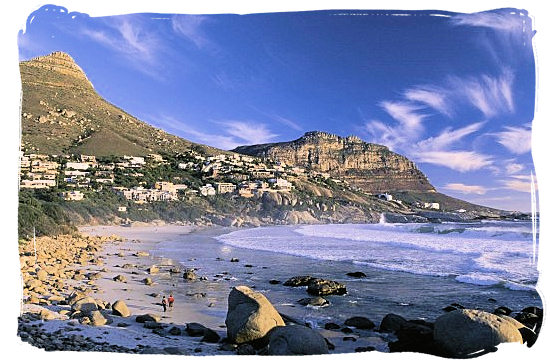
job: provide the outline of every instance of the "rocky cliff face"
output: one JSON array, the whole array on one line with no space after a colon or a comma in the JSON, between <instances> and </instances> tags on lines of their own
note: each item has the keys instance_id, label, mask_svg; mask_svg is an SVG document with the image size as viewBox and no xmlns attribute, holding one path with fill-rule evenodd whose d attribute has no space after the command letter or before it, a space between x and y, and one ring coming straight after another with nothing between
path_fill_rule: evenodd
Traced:
<instances>
[{"instance_id":1,"label":"rocky cliff face","mask_svg":"<svg viewBox=\"0 0 550 362\"><path fill-rule=\"evenodd\" d=\"M329 173L332 177L343 180L368 192L405 191L433 191L434 187L429 182L425 175L417 168L415 164L403 156L393 152L384 146L365 142L355 136L343 137L323 132L314 131L308 133L296 140L289 142L237 147L234 151L243 154L270 159L316 171Z\"/></svg>"}]
</instances>

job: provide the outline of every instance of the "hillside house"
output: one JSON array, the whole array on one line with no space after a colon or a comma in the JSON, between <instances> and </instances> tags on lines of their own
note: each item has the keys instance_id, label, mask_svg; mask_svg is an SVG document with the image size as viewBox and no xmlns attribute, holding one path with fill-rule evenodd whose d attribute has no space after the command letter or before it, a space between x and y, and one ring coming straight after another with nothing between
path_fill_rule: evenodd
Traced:
<instances>
[{"instance_id":1,"label":"hillside house","mask_svg":"<svg viewBox=\"0 0 550 362\"><path fill-rule=\"evenodd\" d=\"M235 185L231 183L215 183L217 193L222 194L229 193L233 193L236 189L236 185Z\"/></svg>"},{"instance_id":2,"label":"hillside house","mask_svg":"<svg viewBox=\"0 0 550 362\"><path fill-rule=\"evenodd\" d=\"M74 191L70 191L64 192L61 194L65 201L78 201L83 200L84 196L84 194L77 190L72 190Z\"/></svg>"}]
</instances>

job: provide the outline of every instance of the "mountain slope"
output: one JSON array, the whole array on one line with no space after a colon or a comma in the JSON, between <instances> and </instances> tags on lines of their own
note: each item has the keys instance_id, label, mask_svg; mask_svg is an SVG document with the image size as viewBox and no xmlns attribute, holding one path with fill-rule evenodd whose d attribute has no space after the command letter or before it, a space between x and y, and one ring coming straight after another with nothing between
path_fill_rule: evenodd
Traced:
<instances>
[{"instance_id":1,"label":"mountain slope","mask_svg":"<svg viewBox=\"0 0 550 362\"><path fill-rule=\"evenodd\" d=\"M402 156L391 151L387 147L365 142L354 136L342 137L323 132L308 132L299 139L287 142L238 147L232 151L243 154L280 161L315 171L329 173L332 177L344 180L357 187L367 192L406 191L412 191L431 192L436 191L425 175L417 168L413 162Z\"/></svg>"},{"instance_id":2,"label":"mountain slope","mask_svg":"<svg viewBox=\"0 0 550 362\"><path fill-rule=\"evenodd\" d=\"M141 155L168 150L176 152L199 147L206 153L221 153L225 152L206 146L198 145L148 125L108 102L98 95L82 70L67 53L55 52L49 55L35 58L28 61L20 62L20 69L23 93L22 102L22 140L26 149L49 154L63 154L80 153L98 155Z\"/></svg>"}]
</instances>

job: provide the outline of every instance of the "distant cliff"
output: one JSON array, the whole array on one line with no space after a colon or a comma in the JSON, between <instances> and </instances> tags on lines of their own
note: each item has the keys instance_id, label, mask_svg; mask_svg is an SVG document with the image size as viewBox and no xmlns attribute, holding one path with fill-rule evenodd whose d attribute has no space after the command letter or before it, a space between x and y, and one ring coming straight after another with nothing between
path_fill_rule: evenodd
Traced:
<instances>
[{"instance_id":1,"label":"distant cliff","mask_svg":"<svg viewBox=\"0 0 550 362\"><path fill-rule=\"evenodd\" d=\"M315 131L306 133L301 138L288 142L276 143L237 147L233 152L284 162L288 164L304 167L309 170L329 173L332 177L343 180L368 192L405 191L436 191L425 175L419 170L413 162L381 145L367 143L355 136L343 137L323 132Z\"/></svg>"}]
</instances>

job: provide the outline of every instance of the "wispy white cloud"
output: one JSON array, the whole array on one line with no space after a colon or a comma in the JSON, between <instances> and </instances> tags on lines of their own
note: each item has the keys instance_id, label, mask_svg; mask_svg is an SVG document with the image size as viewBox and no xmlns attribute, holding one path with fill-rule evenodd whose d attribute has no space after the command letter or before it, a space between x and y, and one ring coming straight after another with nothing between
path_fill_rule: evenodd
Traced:
<instances>
[{"instance_id":1,"label":"wispy white cloud","mask_svg":"<svg viewBox=\"0 0 550 362\"><path fill-rule=\"evenodd\" d=\"M448 89L453 89L453 95L456 101L464 101L481 111L486 118L492 118L500 114L513 113L515 109L513 94L514 75L509 69L503 69L500 75L496 77L485 75L478 77L461 78L457 77L449 77L448 82Z\"/></svg>"},{"instance_id":2,"label":"wispy white cloud","mask_svg":"<svg viewBox=\"0 0 550 362\"><path fill-rule=\"evenodd\" d=\"M448 92L440 87L432 86L428 86L419 86L412 88L408 89L404 92L404 96L407 100L420 103L432 108L447 116L451 116L453 112L451 103L449 99Z\"/></svg>"},{"instance_id":3,"label":"wispy white cloud","mask_svg":"<svg viewBox=\"0 0 550 362\"><path fill-rule=\"evenodd\" d=\"M491 134L497 138L497 142L514 154L523 154L531 151L531 127L527 125L523 127L512 127L510 126L504 127L505 130L497 133Z\"/></svg>"},{"instance_id":4,"label":"wispy white cloud","mask_svg":"<svg viewBox=\"0 0 550 362\"><path fill-rule=\"evenodd\" d=\"M222 149L229 150L241 145L266 143L272 141L277 135L271 132L265 124L255 122L233 121L235 120L225 121L210 121L210 123L214 123L219 131L207 131L189 124L169 115L161 115L159 116L151 116L145 117L153 121L150 123L155 124L164 129L194 142L202 143L210 146Z\"/></svg>"},{"instance_id":5,"label":"wispy white cloud","mask_svg":"<svg viewBox=\"0 0 550 362\"><path fill-rule=\"evenodd\" d=\"M527 193L531 193L531 183L530 181L526 181L515 179L509 179L507 180L501 180L500 183L502 184L503 188L515 191L523 192ZM536 182L535 184L535 189L536 187Z\"/></svg>"},{"instance_id":6,"label":"wispy white cloud","mask_svg":"<svg viewBox=\"0 0 550 362\"><path fill-rule=\"evenodd\" d=\"M426 115L417 112L422 107L405 102L397 102L383 101L380 105L390 116L398 122L405 132L412 136L417 135L423 130L423 126L422 122Z\"/></svg>"},{"instance_id":7,"label":"wispy white cloud","mask_svg":"<svg viewBox=\"0 0 550 362\"><path fill-rule=\"evenodd\" d=\"M255 122L231 121L222 121L216 122L224 127L225 131L235 139L240 141L240 144L258 144L267 143L277 136L269 130L265 124Z\"/></svg>"},{"instance_id":8,"label":"wispy white cloud","mask_svg":"<svg viewBox=\"0 0 550 362\"><path fill-rule=\"evenodd\" d=\"M447 128L438 135L437 136L428 138L418 142L417 147L422 151L447 149L448 147L452 146L463 138L481 129L486 122L477 122L461 128L454 130L450 128Z\"/></svg>"},{"instance_id":9,"label":"wispy white cloud","mask_svg":"<svg viewBox=\"0 0 550 362\"><path fill-rule=\"evenodd\" d=\"M492 164L493 160L491 156L471 151L431 151L427 152L420 152L415 154L416 161L442 166L461 172L467 172L481 169Z\"/></svg>"},{"instance_id":10,"label":"wispy white cloud","mask_svg":"<svg viewBox=\"0 0 550 362\"><path fill-rule=\"evenodd\" d=\"M202 28L204 23L209 19L205 16L197 15L175 15L171 17L172 30L178 34L194 44L197 48L201 49L212 44L211 42L204 33Z\"/></svg>"},{"instance_id":11,"label":"wispy white cloud","mask_svg":"<svg viewBox=\"0 0 550 362\"><path fill-rule=\"evenodd\" d=\"M81 30L81 34L121 55L133 66L144 73L151 75L159 75L153 70L158 61L159 54L162 50L162 41L151 32L147 31L141 26L138 18L126 16L109 17L103 21L106 26L106 30L96 30L85 28Z\"/></svg>"},{"instance_id":12,"label":"wispy white cloud","mask_svg":"<svg viewBox=\"0 0 550 362\"><path fill-rule=\"evenodd\" d=\"M479 185L468 185L461 183L449 183L442 187L447 190L459 192L463 194L473 194L482 195L486 193L489 189L483 186Z\"/></svg>"},{"instance_id":13,"label":"wispy white cloud","mask_svg":"<svg viewBox=\"0 0 550 362\"><path fill-rule=\"evenodd\" d=\"M505 167L506 173L509 175L513 175L524 170L524 165L516 163L517 162L511 161L507 163L506 162Z\"/></svg>"}]
</instances>

